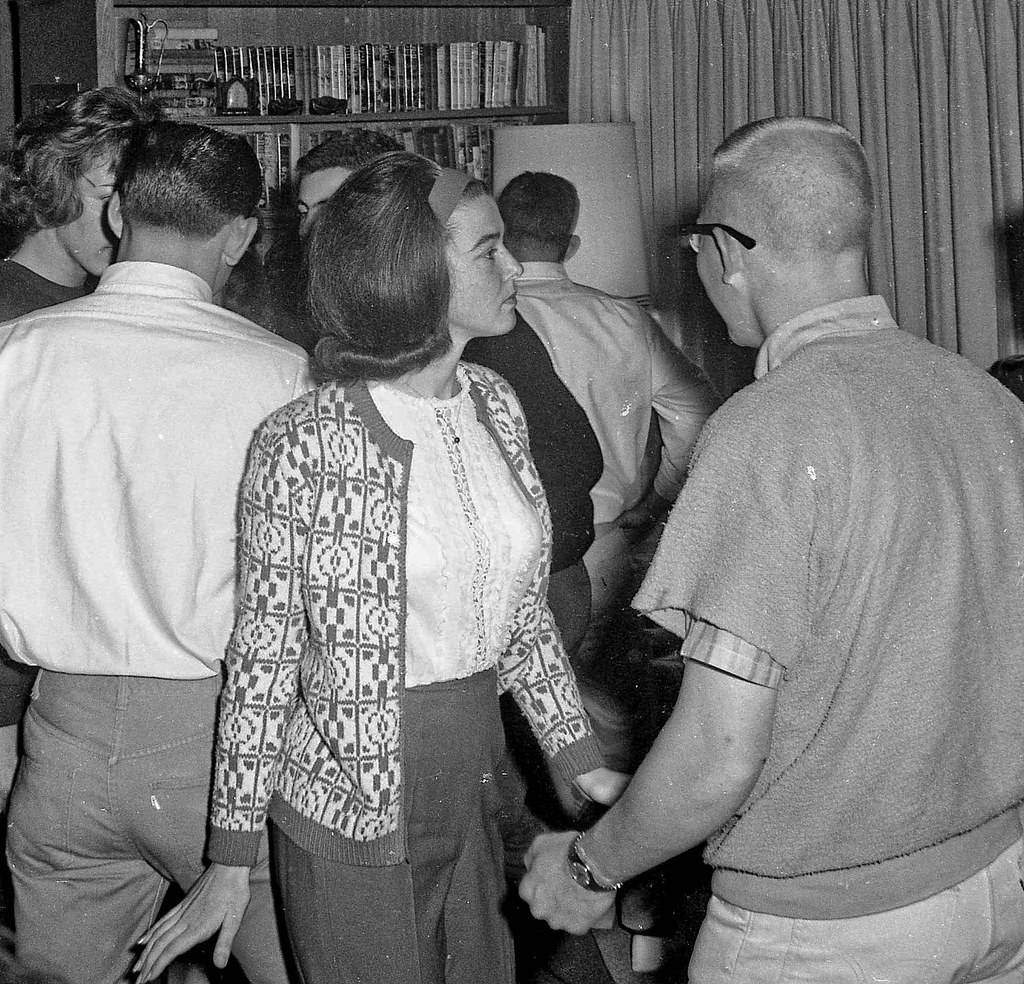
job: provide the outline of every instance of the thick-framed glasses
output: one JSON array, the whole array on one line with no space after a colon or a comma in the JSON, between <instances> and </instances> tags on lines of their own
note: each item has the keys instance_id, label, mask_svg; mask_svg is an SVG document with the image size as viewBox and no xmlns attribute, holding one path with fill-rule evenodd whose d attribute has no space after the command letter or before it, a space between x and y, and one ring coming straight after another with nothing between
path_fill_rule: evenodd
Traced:
<instances>
[{"instance_id":1,"label":"thick-framed glasses","mask_svg":"<svg viewBox=\"0 0 1024 984\"><path fill-rule=\"evenodd\" d=\"M741 244L745 249L750 250L757 245L755 239L727 224L714 222L710 223L693 223L682 226L680 230L680 236L687 238L691 249L697 254L700 250L700 239L704 236L712 236L714 229L720 229Z\"/></svg>"}]
</instances>

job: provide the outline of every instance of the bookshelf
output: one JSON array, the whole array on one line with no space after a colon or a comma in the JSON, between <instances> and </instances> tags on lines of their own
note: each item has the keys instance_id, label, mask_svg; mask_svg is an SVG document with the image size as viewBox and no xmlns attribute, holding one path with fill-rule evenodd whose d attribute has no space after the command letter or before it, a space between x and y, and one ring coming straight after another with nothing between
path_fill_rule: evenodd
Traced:
<instances>
[{"instance_id":1,"label":"bookshelf","mask_svg":"<svg viewBox=\"0 0 1024 984\"><path fill-rule=\"evenodd\" d=\"M361 111L324 115L311 113L307 91L298 112L260 115L207 115L195 120L244 134L260 155L266 184L260 215L267 242L296 219L291 203L296 163L302 154L333 131L352 126L383 128L405 145L453 166L463 166L490 184L489 135L494 126L563 123L567 120L570 0L303 0L167 0L151 5L121 0L17 0L10 6L14 23L14 102L16 118L30 113L33 91L59 80L82 87L124 84L126 55L132 20L163 21L170 26L199 29L219 47L243 49L269 46L310 52L318 46L405 45L432 52L459 42L520 42L540 32L545 42L537 68L546 84L526 106L522 91L511 105L483 104L451 109L436 98L412 109L407 99L403 109L363 105Z\"/></svg>"},{"instance_id":2,"label":"bookshelf","mask_svg":"<svg viewBox=\"0 0 1024 984\"><path fill-rule=\"evenodd\" d=\"M266 171L283 179L293 174L297 159L328 132L348 126L368 126L387 130L411 147L410 133L446 128L457 134L473 132L470 143L493 126L565 122L568 90L568 40L569 0L433 0L307 0L303 3L231 0L178 2L142 5L111 0L96 0L96 83L101 85L123 84L125 52L132 34L131 21L144 15L148 22L204 29L218 47L253 51L268 46L296 53L294 70L307 78L304 92L299 93L302 109L290 114L240 115L209 115L196 120L248 134L259 134L288 155L278 168L265 161ZM363 104L358 110L326 115L310 113L310 97L315 94L316 72L308 67L319 47L403 47L417 52L423 64L435 58L437 49L455 48L455 42L480 42L481 73L486 44L512 40L521 46L539 35L543 40L537 70L544 82L528 103L512 94L513 105L479 104L455 109L453 100L424 99L414 108L404 99L402 108ZM427 85L444 85L428 75ZM265 110L268 99L256 97ZM154 28L153 36L158 39L161 28ZM441 160L457 167L459 161Z\"/></svg>"}]
</instances>

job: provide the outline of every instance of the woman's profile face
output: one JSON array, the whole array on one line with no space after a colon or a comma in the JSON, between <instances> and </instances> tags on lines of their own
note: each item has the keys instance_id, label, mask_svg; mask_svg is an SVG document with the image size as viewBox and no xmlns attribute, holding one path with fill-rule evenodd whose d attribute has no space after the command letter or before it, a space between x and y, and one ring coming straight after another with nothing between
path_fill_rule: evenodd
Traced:
<instances>
[{"instance_id":1,"label":"woman's profile face","mask_svg":"<svg viewBox=\"0 0 1024 984\"><path fill-rule=\"evenodd\" d=\"M495 201L489 196L483 195L458 205L449 223L450 236L447 252L451 289L448 322L453 344L463 345L472 338L505 334L515 325L515 279L523 269L502 243L503 223Z\"/></svg>"}]
</instances>

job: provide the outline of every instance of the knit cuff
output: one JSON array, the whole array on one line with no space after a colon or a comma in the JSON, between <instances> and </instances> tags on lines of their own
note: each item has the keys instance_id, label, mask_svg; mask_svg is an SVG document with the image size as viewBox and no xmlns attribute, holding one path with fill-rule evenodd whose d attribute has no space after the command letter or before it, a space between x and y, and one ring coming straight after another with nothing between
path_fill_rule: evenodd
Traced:
<instances>
[{"instance_id":1,"label":"knit cuff","mask_svg":"<svg viewBox=\"0 0 1024 984\"><path fill-rule=\"evenodd\" d=\"M606 763L602 754L596 738L593 734L589 734L559 750L553 758L553 765L570 784L579 776L598 768L605 767Z\"/></svg>"},{"instance_id":2,"label":"knit cuff","mask_svg":"<svg viewBox=\"0 0 1024 984\"><path fill-rule=\"evenodd\" d=\"M263 831L244 832L230 831L210 825L207 846L207 858L209 862L232 866L255 867L259 859Z\"/></svg>"}]
</instances>

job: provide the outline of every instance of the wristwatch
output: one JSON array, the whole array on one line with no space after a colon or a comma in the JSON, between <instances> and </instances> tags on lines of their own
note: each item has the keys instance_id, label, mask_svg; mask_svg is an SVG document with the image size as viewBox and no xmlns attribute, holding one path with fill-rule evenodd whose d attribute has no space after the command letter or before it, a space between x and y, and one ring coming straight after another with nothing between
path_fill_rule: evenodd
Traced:
<instances>
[{"instance_id":1,"label":"wristwatch","mask_svg":"<svg viewBox=\"0 0 1024 984\"><path fill-rule=\"evenodd\" d=\"M599 881L580 852L578 847L584 834L580 833L573 841L568 851L567 862L570 874L574 881L586 890L594 892L617 892L621 887L622 883L604 884Z\"/></svg>"}]
</instances>

